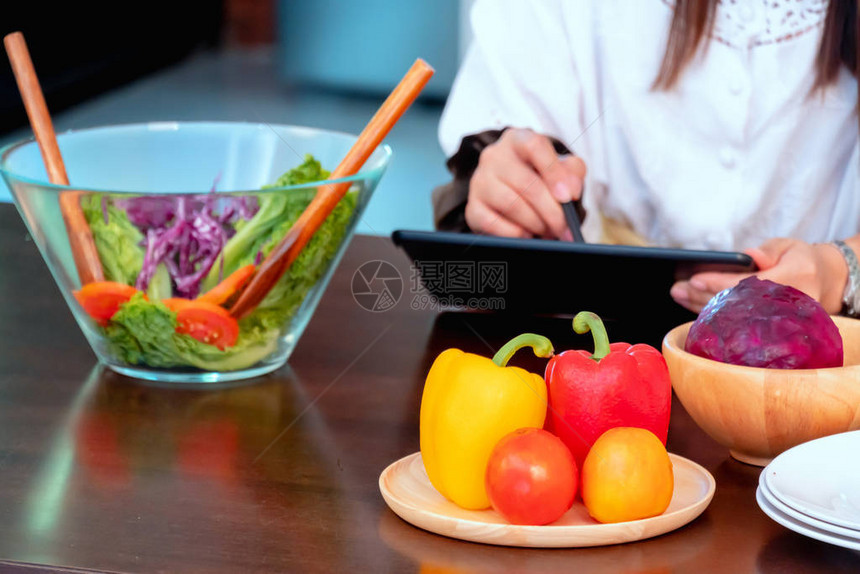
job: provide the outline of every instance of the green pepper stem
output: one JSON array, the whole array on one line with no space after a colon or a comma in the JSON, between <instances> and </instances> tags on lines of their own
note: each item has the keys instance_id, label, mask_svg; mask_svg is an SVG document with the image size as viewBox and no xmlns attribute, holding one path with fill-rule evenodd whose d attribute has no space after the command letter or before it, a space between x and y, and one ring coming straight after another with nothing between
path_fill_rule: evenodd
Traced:
<instances>
[{"instance_id":1,"label":"green pepper stem","mask_svg":"<svg viewBox=\"0 0 860 574\"><path fill-rule=\"evenodd\" d=\"M506 343L494 356L492 360L495 364L501 367L505 367L512 356L520 349L527 346L532 347L535 355L543 358L552 356L554 351L551 341L547 338L540 335L530 333L526 333L518 336Z\"/></svg>"},{"instance_id":2,"label":"green pepper stem","mask_svg":"<svg viewBox=\"0 0 860 574\"><path fill-rule=\"evenodd\" d=\"M594 341L595 350L591 358L598 361L610 353L610 345L604 324L597 314L590 312L584 311L578 313L573 320L573 328L576 333L581 334L587 333L591 331Z\"/></svg>"}]
</instances>

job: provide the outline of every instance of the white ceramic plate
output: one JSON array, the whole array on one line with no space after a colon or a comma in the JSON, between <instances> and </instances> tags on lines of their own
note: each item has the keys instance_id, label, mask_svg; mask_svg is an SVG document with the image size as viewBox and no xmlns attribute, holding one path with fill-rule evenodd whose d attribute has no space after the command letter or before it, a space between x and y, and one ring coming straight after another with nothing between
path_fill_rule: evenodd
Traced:
<instances>
[{"instance_id":1,"label":"white ceramic plate","mask_svg":"<svg viewBox=\"0 0 860 574\"><path fill-rule=\"evenodd\" d=\"M817 528L805 522L802 522L781 512L768 502L762 492L761 488L757 488L756 495L756 499L759 506L768 516L778 523L787 528L796 532L815 539L832 544L855 550L860 550L860 540L843 536Z\"/></svg>"},{"instance_id":2,"label":"white ceramic plate","mask_svg":"<svg viewBox=\"0 0 860 574\"><path fill-rule=\"evenodd\" d=\"M404 520L418 527L439 534L459 539L498 545L532 547L577 547L598 546L630 542L664 534L687 524L699 516L709 504L715 491L714 477L701 466L680 456L670 454L674 469L674 489L672 501L664 513L652 518L613 524L601 524L592 519L581 502L576 502L572 508L555 523L544 526L512 525L493 510L474 511L462 509L439 494L428 479L420 454L414 453L393 463L382 472L379 481L380 490L388 506Z\"/></svg>"},{"instance_id":3,"label":"white ceramic plate","mask_svg":"<svg viewBox=\"0 0 860 574\"><path fill-rule=\"evenodd\" d=\"M770 492L765 480L765 472L762 472L759 479L759 491L766 501L775 509L785 515L808 525L824 531L854 539L860 542L860 532L852 529L846 528L823 521L802 513L786 505Z\"/></svg>"},{"instance_id":4,"label":"white ceramic plate","mask_svg":"<svg viewBox=\"0 0 860 574\"><path fill-rule=\"evenodd\" d=\"M817 439L794 447L777 456L765 469L765 481L771 494L784 504L808 516L842 527L860 531L860 430Z\"/></svg>"}]
</instances>

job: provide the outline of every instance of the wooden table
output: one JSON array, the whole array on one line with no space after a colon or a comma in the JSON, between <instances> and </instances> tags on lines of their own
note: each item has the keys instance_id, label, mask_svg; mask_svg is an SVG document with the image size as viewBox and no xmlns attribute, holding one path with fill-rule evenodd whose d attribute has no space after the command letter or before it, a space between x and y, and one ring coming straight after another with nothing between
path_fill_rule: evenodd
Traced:
<instances>
[{"instance_id":1,"label":"wooden table","mask_svg":"<svg viewBox=\"0 0 860 574\"><path fill-rule=\"evenodd\" d=\"M714 501L700 518L678 531L639 543L588 549L536 550L496 547L458 541L427 533L402 521L387 508L377 488L378 475L388 464L418 449L418 410L424 374L437 354L451 345L482 354L528 328L575 347L568 320L413 310L409 261L384 238L356 236L288 366L251 384L227 389L152 387L100 370L13 207L3 204L0 208L0 561L0 570L18 572L71 568L125 572L557 572L860 572L860 555L798 535L776 524L760 511L753 497L760 469L731 460L727 451L702 434L676 401L669 436L669 450L703 464L718 480ZM398 305L386 312L368 313L353 300L349 286L356 268L370 260L388 260L400 269L406 289Z\"/></svg>"}]
</instances>

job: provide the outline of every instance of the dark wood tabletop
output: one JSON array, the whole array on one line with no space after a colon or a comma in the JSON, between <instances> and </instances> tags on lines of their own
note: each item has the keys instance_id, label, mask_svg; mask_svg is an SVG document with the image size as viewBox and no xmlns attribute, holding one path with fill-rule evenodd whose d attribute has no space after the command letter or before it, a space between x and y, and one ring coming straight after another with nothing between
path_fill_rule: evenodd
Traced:
<instances>
[{"instance_id":1,"label":"dark wood tabletop","mask_svg":"<svg viewBox=\"0 0 860 574\"><path fill-rule=\"evenodd\" d=\"M759 469L738 462L697 428L678 402L674 402L668 449L702 464L716 477L717 489L711 505L696 521L674 532L645 541L597 548L543 550L499 547L458 541L422 531L401 520L388 509L378 489L378 475L389 463L418 450L418 411L424 375L437 354L450 346L486 355L506 340L525 330L546 334L558 345L579 346L582 340L571 337L569 319L437 311L415 294L409 262L386 238L355 236L287 367L241 386L196 388L147 385L100 369L12 205L0 205L0 570L14 572L96 570L123 572L438 572L452 573L656 572L859 572L860 554L799 535L771 521L754 502ZM375 260L390 262L400 270L404 288L399 303L386 312L365 311L351 296L352 277L361 264Z\"/></svg>"}]
</instances>

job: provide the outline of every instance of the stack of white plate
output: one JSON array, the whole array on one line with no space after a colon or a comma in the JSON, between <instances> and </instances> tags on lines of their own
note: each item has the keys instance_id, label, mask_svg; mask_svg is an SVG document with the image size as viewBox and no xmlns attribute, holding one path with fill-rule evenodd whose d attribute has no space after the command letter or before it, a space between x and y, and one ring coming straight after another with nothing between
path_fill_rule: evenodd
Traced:
<instances>
[{"instance_id":1,"label":"stack of white plate","mask_svg":"<svg viewBox=\"0 0 860 574\"><path fill-rule=\"evenodd\" d=\"M788 450L775 458L761 473L756 496L760 508L774 520L789 529L818 540L860 551L860 430L830 436L808 442Z\"/></svg>"}]
</instances>

